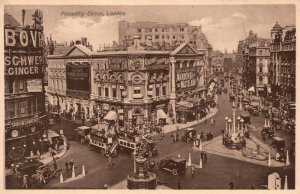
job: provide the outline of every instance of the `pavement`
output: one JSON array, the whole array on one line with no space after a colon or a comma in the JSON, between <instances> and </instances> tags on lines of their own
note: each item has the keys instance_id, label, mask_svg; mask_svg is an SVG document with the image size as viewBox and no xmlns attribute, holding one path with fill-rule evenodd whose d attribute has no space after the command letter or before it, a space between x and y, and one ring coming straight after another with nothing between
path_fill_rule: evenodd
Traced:
<instances>
[{"instance_id":1,"label":"pavement","mask_svg":"<svg viewBox=\"0 0 300 194\"><path fill-rule=\"evenodd\" d=\"M222 136L219 136L215 138L213 139L215 140L204 142L202 146L203 146L203 151L204 149L207 153L214 154L225 157L233 158L234 159L243 161L259 165L264 166L271 167L283 167L287 166L285 163L279 162L273 159L271 161L271 165L269 166L268 164L268 160L262 161L249 158L243 156L242 151L229 149L224 146L222 142ZM256 144L253 143L252 140L248 139L246 139L246 147L248 148L252 148L252 149L256 148Z\"/></svg>"}]
</instances>

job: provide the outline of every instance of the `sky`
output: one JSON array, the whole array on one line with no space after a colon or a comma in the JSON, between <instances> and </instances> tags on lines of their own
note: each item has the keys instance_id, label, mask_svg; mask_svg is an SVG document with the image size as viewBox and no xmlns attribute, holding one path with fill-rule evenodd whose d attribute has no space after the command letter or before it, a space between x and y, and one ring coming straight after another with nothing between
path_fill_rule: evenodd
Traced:
<instances>
[{"instance_id":1,"label":"sky","mask_svg":"<svg viewBox=\"0 0 300 194\"><path fill-rule=\"evenodd\" d=\"M82 37L86 37L93 46L97 48L99 44L107 44L113 41L118 41L118 21L122 20L126 20L130 22L143 21L150 21L162 23L187 23L190 25L202 26L202 30L207 37L214 50L224 51L226 48L229 53L233 50L237 50L238 41L245 39L250 29L260 37L265 38L270 38L270 31L276 22L278 21L281 26L295 24L295 5L175 5L127 6L129 5L119 6L102 6L98 5L92 6L76 6L72 5L68 6L44 6L9 6L5 5L5 11L12 15L21 22L21 9L39 9L43 11L45 35L48 38L52 33L52 38L61 43L69 42L72 40L78 40ZM89 11L106 14L106 12L122 12L126 15L120 16L86 16ZM63 11L68 13L80 11L85 12L85 16L66 16L62 14Z\"/></svg>"}]
</instances>

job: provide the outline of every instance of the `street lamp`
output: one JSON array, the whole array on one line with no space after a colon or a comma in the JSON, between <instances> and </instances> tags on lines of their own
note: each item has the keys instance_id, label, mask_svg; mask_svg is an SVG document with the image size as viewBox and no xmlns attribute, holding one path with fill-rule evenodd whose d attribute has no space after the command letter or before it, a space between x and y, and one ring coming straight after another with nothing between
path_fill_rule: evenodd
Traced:
<instances>
[{"instance_id":1,"label":"street lamp","mask_svg":"<svg viewBox=\"0 0 300 194\"><path fill-rule=\"evenodd\" d=\"M229 119L226 115L225 120L225 130L227 133L228 129L228 119Z\"/></svg>"},{"instance_id":2,"label":"street lamp","mask_svg":"<svg viewBox=\"0 0 300 194\"><path fill-rule=\"evenodd\" d=\"M231 123L232 121L229 117L228 122L228 129L230 133L231 131Z\"/></svg>"},{"instance_id":3,"label":"street lamp","mask_svg":"<svg viewBox=\"0 0 300 194\"><path fill-rule=\"evenodd\" d=\"M238 116L237 119L237 130L240 130L240 116Z\"/></svg>"},{"instance_id":4,"label":"street lamp","mask_svg":"<svg viewBox=\"0 0 300 194\"><path fill-rule=\"evenodd\" d=\"M98 131L100 131L100 109L98 105L97 112L98 116L97 114L98 127Z\"/></svg>"},{"instance_id":5,"label":"street lamp","mask_svg":"<svg viewBox=\"0 0 300 194\"><path fill-rule=\"evenodd\" d=\"M232 102L233 116L233 121L232 119L233 124L232 129L233 127L232 131L235 132L236 128L235 124L236 120L235 122L235 115L236 117L235 112L235 107L236 109L235 101Z\"/></svg>"},{"instance_id":6,"label":"street lamp","mask_svg":"<svg viewBox=\"0 0 300 194\"><path fill-rule=\"evenodd\" d=\"M244 119L242 117L240 120L241 125L241 129L244 134Z\"/></svg>"}]
</instances>

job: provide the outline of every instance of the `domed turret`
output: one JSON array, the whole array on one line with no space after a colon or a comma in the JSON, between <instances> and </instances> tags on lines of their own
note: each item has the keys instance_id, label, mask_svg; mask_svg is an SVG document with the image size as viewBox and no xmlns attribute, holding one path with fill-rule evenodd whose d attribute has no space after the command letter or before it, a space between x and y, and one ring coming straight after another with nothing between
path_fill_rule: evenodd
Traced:
<instances>
[{"instance_id":1,"label":"domed turret","mask_svg":"<svg viewBox=\"0 0 300 194\"><path fill-rule=\"evenodd\" d=\"M272 31L273 32L278 32L282 31L282 27L280 26L278 22L275 22L277 23L273 26Z\"/></svg>"}]
</instances>

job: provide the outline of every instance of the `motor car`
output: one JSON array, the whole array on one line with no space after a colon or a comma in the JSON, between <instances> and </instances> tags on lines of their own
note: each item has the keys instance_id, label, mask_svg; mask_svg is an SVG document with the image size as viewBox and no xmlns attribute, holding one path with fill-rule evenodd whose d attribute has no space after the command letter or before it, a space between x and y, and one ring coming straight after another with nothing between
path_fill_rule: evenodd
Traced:
<instances>
[{"instance_id":1,"label":"motor car","mask_svg":"<svg viewBox=\"0 0 300 194\"><path fill-rule=\"evenodd\" d=\"M283 121L281 119L277 118L273 118L271 121L272 125L271 123L272 129L278 130L282 130L282 125Z\"/></svg>"},{"instance_id":2,"label":"motor car","mask_svg":"<svg viewBox=\"0 0 300 194\"><path fill-rule=\"evenodd\" d=\"M186 128L185 130L184 128L184 133L182 137L182 141L186 142L193 141L196 139L196 133L197 133L195 129L193 128Z\"/></svg>"},{"instance_id":3,"label":"motor car","mask_svg":"<svg viewBox=\"0 0 300 194\"><path fill-rule=\"evenodd\" d=\"M80 126L76 128L75 131L76 131L75 134L75 139L80 141L82 143L89 142L89 140L88 136L91 132L91 127L85 126Z\"/></svg>"},{"instance_id":4,"label":"motor car","mask_svg":"<svg viewBox=\"0 0 300 194\"><path fill-rule=\"evenodd\" d=\"M251 118L249 114L245 113L243 113L242 115L241 113L241 117L244 121L244 124L251 124Z\"/></svg>"},{"instance_id":5,"label":"motor car","mask_svg":"<svg viewBox=\"0 0 300 194\"><path fill-rule=\"evenodd\" d=\"M256 109L254 109L250 107L249 109L249 113L253 116L254 116L258 117L260 114L258 110Z\"/></svg>"},{"instance_id":6,"label":"motor car","mask_svg":"<svg viewBox=\"0 0 300 194\"><path fill-rule=\"evenodd\" d=\"M263 127L261 131L260 132L261 135L266 139L270 138L268 137L273 137L275 135L273 129L272 131L270 127Z\"/></svg>"},{"instance_id":7,"label":"motor car","mask_svg":"<svg viewBox=\"0 0 300 194\"><path fill-rule=\"evenodd\" d=\"M25 157L24 163L16 165L16 171L15 176L16 176L18 181L22 181L23 174L24 175L28 175L30 177L34 174L39 167L44 165L43 163L38 161L39 157L40 156L28 156L30 157Z\"/></svg>"},{"instance_id":8,"label":"motor car","mask_svg":"<svg viewBox=\"0 0 300 194\"><path fill-rule=\"evenodd\" d=\"M280 150L285 148L285 140L279 137L275 136L273 138L272 136L272 141L270 145L271 147L277 150Z\"/></svg>"},{"instance_id":9,"label":"motor car","mask_svg":"<svg viewBox=\"0 0 300 194\"><path fill-rule=\"evenodd\" d=\"M174 156L170 156L170 157L165 158L160 161L159 163L160 169L162 169L170 172L174 175L180 174L184 174L186 171L186 159L182 158L179 158Z\"/></svg>"}]
</instances>

